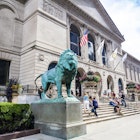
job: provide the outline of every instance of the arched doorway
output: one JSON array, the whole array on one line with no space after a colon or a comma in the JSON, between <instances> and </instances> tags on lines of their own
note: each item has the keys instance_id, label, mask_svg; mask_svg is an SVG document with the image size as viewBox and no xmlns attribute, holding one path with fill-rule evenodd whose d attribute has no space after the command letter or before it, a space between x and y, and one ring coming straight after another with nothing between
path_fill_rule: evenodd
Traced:
<instances>
[{"instance_id":1,"label":"arched doorway","mask_svg":"<svg viewBox=\"0 0 140 140\"><path fill-rule=\"evenodd\" d=\"M75 80L75 90L76 96L82 96L82 87L80 81L80 79L84 74L85 73L83 69L82 68L78 68L77 73Z\"/></svg>"},{"instance_id":2,"label":"arched doorway","mask_svg":"<svg viewBox=\"0 0 140 140\"><path fill-rule=\"evenodd\" d=\"M109 75L107 79L107 89L113 91L114 89L114 85L113 78Z\"/></svg>"},{"instance_id":3,"label":"arched doorway","mask_svg":"<svg viewBox=\"0 0 140 140\"><path fill-rule=\"evenodd\" d=\"M48 69L49 70L53 68L57 65L57 62L53 62L49 64Z\"/></svg>"},{"instance_id":4,"label":"arched doorway","mask_svg":"<svg viewBox=\"0 0 140 140\"><path fill-rule=\"evenodd\" d=\"M50 84L50 85L46 94L49 98L56 98L57 96L57 89L55 84ZM48 70L53 69L57 64L57 62L51 62L48 67Z\"/></svg>"}]
</instances>

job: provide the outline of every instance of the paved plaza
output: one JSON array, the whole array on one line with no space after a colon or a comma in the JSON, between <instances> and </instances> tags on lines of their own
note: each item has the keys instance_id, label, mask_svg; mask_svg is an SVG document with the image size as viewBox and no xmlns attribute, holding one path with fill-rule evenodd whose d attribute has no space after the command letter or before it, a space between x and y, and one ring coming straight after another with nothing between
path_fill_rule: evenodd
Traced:
<instances>
[{"instance_id":1,"label":"paved plaza","mask_svg":"<svg viewBox=\"0 0 140 140\"><path fill-rule=\"evenodd\" d=\"M123 117L119 119L116 119L103 122L91 124L87 125L87 134L79 137L76 137L70 140L140 140L140 114L136 115L135 115L127 117ZM35 135L29 136L16 139L17 140L60 140L62 139L56 138L42 134L37 134Z\"/></svg>"}]
</instances>

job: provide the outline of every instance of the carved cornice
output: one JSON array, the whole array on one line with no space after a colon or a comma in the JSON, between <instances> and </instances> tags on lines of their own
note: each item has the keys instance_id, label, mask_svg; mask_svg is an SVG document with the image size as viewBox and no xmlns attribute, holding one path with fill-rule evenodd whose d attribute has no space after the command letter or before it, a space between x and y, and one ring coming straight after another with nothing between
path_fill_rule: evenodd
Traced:
<instances>
[{"instance_id":1,"label":"carved cornice","mask_svg":"<svg viewBox=\"0 0 140 140\"><path fill-rule=\"evenodd\" d=\"M101 24L97 21L91 16L89 15L81 9L75 5L75 4L68 0L67 1L65 0L58 1L54 0L51 0L57 3L66 10L67 14L79 22L83 23L84 24L85 24L84 21L86 21L86 24L89 25L93 28L94 26L97 30L97 32L104 33L102 34L108 35L112 38L113 38L119 42L123 42L124 40L123 36L122 35L118 33L118 34L116 33L117 27L115 25L115 23L114 25L116 28L116 30L115 29L111 31L111 30L108 29ZM111 24L111 20L112 21L112 25L113 27L113 21L110 19L110 16L109 18L110 20L109 20ZM96 4L98 2L97 0ZM108 15L107 13L106 17Z\"/></svg>"},{"instance_id":2,"label":"carved cornice","mask_svg":"<svg viewBox=\"0 0 140 140\"><path fill-rule=\"evenodd\" d=\"M123 50L122 49L123 55L126 53L127 53L127 57L126 62L129 62L134 63L138 65L140 64L140 61L136 58L127 52Z\"/></svg>"},{"instance_id":3,"label":"carved cornice","mask_svg":"<svg viewBox=\"0 0 140 140\"><path fill-rule=\"evenodd\" d=\"M98 8L99 6L98 10L103 16L104 20L108 23L110 24L108 24L110 27L114 32L115 33L119 36L123 38L124 40L124 38L120 32L117 27L112 20L108 14L99 0L97 0L94 2L97 6Z\"/></svg>"}]
</instances>

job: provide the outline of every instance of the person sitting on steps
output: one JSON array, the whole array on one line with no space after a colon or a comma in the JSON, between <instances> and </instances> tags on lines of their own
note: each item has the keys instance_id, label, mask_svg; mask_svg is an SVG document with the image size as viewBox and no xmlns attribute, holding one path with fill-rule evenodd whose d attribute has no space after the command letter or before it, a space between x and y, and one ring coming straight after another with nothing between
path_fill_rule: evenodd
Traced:
<instances>
[{"instance_id":1,"label":"person sitting on steps","mask_svg":"<svg viewBox=\"0 0 140 140\"><path fill-rule=\"evenodd\" d=\"M117 97L113 99L110 99L110 100L109 104L114 107L114 112L118 114L119 115L123 115L121 111L120 102L118 98Z\"/></svg>"}]
</instances>

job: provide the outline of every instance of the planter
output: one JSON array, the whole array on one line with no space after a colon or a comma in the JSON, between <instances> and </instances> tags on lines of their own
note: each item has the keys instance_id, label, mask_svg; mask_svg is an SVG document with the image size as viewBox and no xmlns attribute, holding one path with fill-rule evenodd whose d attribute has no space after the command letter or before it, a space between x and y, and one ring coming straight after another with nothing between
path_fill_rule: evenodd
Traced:
<instances>
[{"instance_id":1,"label":"planter","mask_svg":"<svg viewBox=\"0 0 140 140\"><path fill-rule=\"evenodd\" d=\"M84 83L86 87L93 87L97 86L97 83L93 81L85 81L82 83Z\"/></svg>"},{"instance_id":2,"label":"planter","mask_svg":"<svg viewBox=\"0 0 140 140\"><path fill-rule=\"evenodd\" d=\"M20 95L16 92L13 92L12 95L12 101L13 103L17 103L18 101L18 95Z\"/></svg>"}]
</instances>

